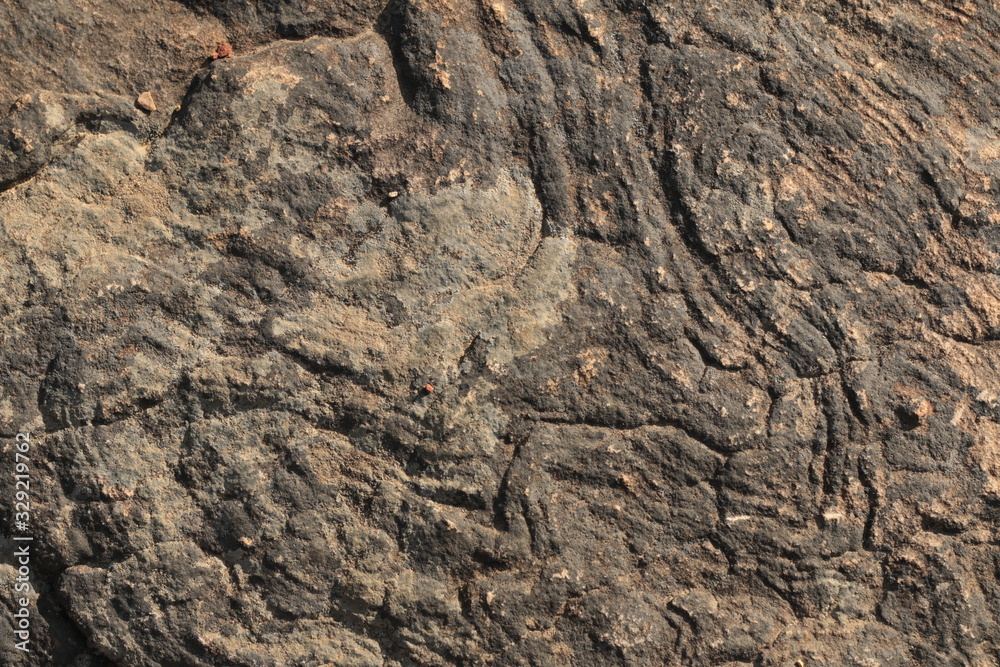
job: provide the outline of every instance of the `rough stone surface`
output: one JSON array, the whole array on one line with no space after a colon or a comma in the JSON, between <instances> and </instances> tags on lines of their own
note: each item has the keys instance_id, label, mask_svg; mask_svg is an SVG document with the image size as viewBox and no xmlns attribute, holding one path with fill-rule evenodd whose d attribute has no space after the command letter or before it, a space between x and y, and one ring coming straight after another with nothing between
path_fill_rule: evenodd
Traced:
<instances>
[{"instance_id":1,"label":"rough stone surface","mask_svg":"<svg viewBox=\"0 0 1000 667\"><path fill-rule=\"evenodd\" d=\"M574 1L324 0L13 0L0 4L0 431L5 479L17 431L32 431L33 652L13 649L12 485L2 485L0 663L36 666L324 666L997 665L1000 646L1000 207L1000 12L991 0ZM134 102L147 90L159 108L146 114ZM211 58L223 41L234 45L229 58Z\"/></svg>"}]
</instances>

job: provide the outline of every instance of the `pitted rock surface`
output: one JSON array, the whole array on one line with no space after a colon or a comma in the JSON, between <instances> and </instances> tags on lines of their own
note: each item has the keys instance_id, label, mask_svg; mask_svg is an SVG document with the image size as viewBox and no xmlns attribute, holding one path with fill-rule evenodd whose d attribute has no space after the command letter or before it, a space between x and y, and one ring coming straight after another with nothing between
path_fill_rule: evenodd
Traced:
<instances>
[{"instance_id":1,"label":"pitted rock surface","mask_svg":"<svg viewBox=\"0 0 1000 667\"><path fill-rule=\"evenodd\" d=\"M7 468L16 432L33 433L33 652L13 649L13 600L0 607L3 664L42 666L322 666L999 665L1000 655L1000 277L1000 11L992 1L748 0L733 3L495 0L486 1L15 0L0 7L0 279L0 434ZM13 516L2 511L2 543L12 553ZM5 556L0 582L9 591L17 572ZM234 45L229 58L211 58L220 42ZM135 104L149 90L157 110Z\"/></svg>"}]
</instances>

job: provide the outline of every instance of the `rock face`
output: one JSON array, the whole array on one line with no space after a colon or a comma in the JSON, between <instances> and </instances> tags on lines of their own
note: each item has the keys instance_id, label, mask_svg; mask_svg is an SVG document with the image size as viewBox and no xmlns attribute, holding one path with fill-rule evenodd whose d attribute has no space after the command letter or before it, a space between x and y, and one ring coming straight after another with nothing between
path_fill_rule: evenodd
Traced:
<instances>
[{"instance_id":1,"label":"rock face","mask_svg":"<svg viewBox=\"0 0 1000 667\"><path fill-rule=\"evenodd\" d=\"M3 664L41 666L324 666L997 665L1000 646L1000 196L1000 12L991 0L670 1L220 0L11 0L0 5L0 198L0 428L6 480L16 432L32 432L32 645L27 655L13 647L14 602L0 606ZM13 486L2 485L0 586L13 588ZM140 92L155 100L155 111L136 107Z\"/></svg>"}]
</instances>

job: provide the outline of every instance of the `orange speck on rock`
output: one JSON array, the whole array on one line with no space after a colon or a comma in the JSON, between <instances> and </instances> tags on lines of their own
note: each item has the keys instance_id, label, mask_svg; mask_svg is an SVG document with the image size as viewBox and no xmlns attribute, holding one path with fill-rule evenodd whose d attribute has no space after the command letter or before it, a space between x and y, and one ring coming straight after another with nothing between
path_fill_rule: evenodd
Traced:
<instances>
[{"instance_id":1,"label":"orange speck on rock","mask_svg":"<svg viewBox=\"0 0 1000 667\"><path fill-rule=\"evenodd\" d=\"M232 54L233 48L228 42L222 42L217 45L216 51L211 55L212 59L219 59L228 57Z\"/></svg>"},{"instance_id":2,"label":"orange speck on rock","mask_svg":"<svg viewBox=\"0 0 1000 667\"><path fill-rule=\"evenodd\" d=\"M427 393L432 393L435 389L433 385L429 383L425 384L424 388Z\"/></svg>"}]
</instances>

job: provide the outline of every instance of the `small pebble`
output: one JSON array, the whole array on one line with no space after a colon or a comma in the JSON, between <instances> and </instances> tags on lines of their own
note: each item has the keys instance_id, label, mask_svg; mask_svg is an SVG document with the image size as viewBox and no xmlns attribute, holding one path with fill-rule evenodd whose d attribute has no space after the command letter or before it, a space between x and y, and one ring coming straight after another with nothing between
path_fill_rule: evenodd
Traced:
<instances>
[{"instance_id":1,"label":"small pebble","mask_svg":"<svg viewBox=\"0 0 1000 667\"><path fill-rule=\"evenodd\" d=\"M150 91L145 91L138 96L136 103L139 108L147 112L152 112L157 110L154 100Z\"/></svg>"},{"instance_id":2,"label":"small pebble","mask_svg":"<svg viewBox=\"0 0 1000 667\"><path fill-rule=\"evenodd\" d=\"M427 393L432 393L435 389L433 385L429 383L425 384L424 388Z\"/></svg>"},{"instance_id":3,"label":"small pebble","mask_svg":"<svg viewBox=\"0 0 1000 667\"><path fill-rule=\"evenodd\" d=\"M232 53L233 49L231 45L227 42L222 42L218 44L215 52L211 56L213 60L218 59L229 57Z\"/></svg>"}]
</instances>

